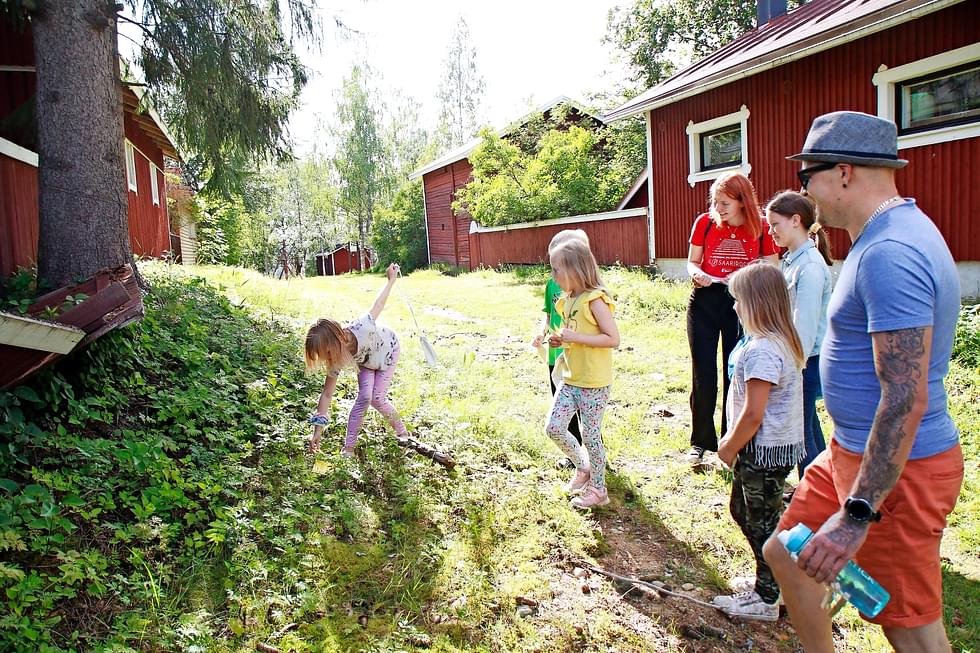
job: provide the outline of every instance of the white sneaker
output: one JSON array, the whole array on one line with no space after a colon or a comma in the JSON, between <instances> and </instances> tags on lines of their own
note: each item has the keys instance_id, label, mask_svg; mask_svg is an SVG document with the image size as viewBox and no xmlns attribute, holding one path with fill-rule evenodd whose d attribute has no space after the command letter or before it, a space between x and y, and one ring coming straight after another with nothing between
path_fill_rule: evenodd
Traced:
<instances>
[{"instance_id":1,"label":"white sneaker","mask_svg":"<svg viewBox=\"0 0 980 653\"><path fill-rule=\"evenodd\" d=\"M766 604L754 590L730 596L719 596L712 599L712 604L721 609L732 617L747 620L755 620L771 622L777 621L779 617L779 607L777 603Z\"/></svg>"},{"instance_id":2,"label":"white sneaker","mask_svg":"<svg viewBox=\"0 0 980 653\"><path fill-rule=\"evenodd\" d=\"M702 464L705 451L702 447L696 446L692 446L685 455L686 461L693 466L698 466Z\"/></svg>"}]
</instances>

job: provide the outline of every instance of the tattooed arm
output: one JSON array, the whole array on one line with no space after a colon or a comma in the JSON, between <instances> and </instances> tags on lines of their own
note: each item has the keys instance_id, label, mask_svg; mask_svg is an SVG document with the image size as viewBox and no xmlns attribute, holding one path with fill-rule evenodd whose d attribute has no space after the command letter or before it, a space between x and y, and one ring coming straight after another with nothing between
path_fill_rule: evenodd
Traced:
<instances>
[{"instance_id":1,"label":"tattooed arm","mask_svg":"<svg viewBox=\"0 0 980 653\"><path fill-rule=\"evenodd\" d=\"M881 395L860 469L852 487L851 495L867 499L878 509L899 479L913 445L915 434L928 403L928 371L933 328L927 326L872 334L875 366L881 389ZM799 556L798 565L819 582L826 582L836 576L846 563L860 548L867 534L868 525L851 520L841 509L826 522Z\"/></svg>"}]
</instances>

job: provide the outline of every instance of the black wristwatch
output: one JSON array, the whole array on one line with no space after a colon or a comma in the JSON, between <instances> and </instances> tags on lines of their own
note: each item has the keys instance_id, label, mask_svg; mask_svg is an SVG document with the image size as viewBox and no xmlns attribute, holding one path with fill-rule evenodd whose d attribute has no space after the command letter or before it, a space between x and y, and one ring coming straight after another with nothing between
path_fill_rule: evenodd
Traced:
<instances>
[{"instance_id":1,"label":"black wristwatch","mask_svg":"<svg viewBox=\"0 0 980 653\"><path fill-rule=\"evenodd\" d=\"M871 503L865 499L851 496L847 498L844 504L845 511L849 518L857 522L862 523L879 522L881 518L881 511L875 511Z\"/></svg>"}]
</instances>

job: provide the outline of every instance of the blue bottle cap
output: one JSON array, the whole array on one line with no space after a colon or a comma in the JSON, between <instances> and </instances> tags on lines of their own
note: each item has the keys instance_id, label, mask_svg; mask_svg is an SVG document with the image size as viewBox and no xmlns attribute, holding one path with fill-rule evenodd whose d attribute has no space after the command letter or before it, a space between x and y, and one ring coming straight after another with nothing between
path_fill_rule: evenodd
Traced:
<instances>
[{"instance_id":1,"label":"blue bottle cap","mask_svg":"<svg viewBox=\"0 0 980 653\"><path fill-rule=\"evenodd\" d=\"M782 531L777 535L778 539L789 552L798 553L803 547L813 534L812 530L803 523L800 523L788 530Z\"/></svg>"}]
</instances>

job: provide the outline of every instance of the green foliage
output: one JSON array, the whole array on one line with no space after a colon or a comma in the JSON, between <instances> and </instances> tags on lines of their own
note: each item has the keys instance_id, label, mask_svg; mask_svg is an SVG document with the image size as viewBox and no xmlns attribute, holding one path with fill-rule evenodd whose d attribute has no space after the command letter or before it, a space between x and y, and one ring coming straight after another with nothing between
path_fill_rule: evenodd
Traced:
<instances>
[{"instance_id":1,"label":"green foliage","mask_svg":"<svg viewBox=\"0 0 980 653\"><path fill-rule=\"evenodd\" d=\"M426 265L427 261L423 188L421 178L403 185L396 193L390 208L380 209L374 221L372 244L378 256L378 267L385 268L390 262L398 262L404 274Z\"/></svg>"},{"instance_id":2,"label":"green foliage","mask_svg":"<svg viewBox=\"0 0 980 653\"><path fill-rule=\"evenodd\" d=\"M199 264L226 264L229 260L229 246L227 233L235 234L238 230L238 221L242 214L235 210L236 202L221 202L215 206L199 206L195 213L197 246L196 259Z\"/></svg>"},{"instance_id":3,"label":"green foliage","mask_svg":"<svg viewBox=\"0 0 980 653\"><path fill-rule=\"evenodd\" d=\"M756 4L739 0L678 0L670 2L660 2L656 0L636 0L630 5L614 8L609 14L604 42L613 44L630 69L632 81L643 88L652 87L671 76L677 68L704 57L756 26ZM801 5L805 0L792 0L788 3L790 8Z\"/></svg>"},{"instance_id":4,"label":"green foliage","mask_svg":"<svg viewBox=\"0 0 980 653\"><path fill-rule=\"evenodd\" d=\"M188 571L225 559L242 532L247 490L266 461L278 466L297 451L295 440L308 395L314 390L298 365L298 342L282 326L257 322L200 280L168 277L152 266L142 266L152 285L143 321L104 337L29 383L0 394L0 585L4 590L0 620L0 650L88 650L99 642L138 647L151 643L163 650L180 648L180 626L172 619L186 589ZM299 516L281 519L285 528L296 529ZM221 577L234 577L234 566L222 563Z\"/></svg>"},{"instance_id":5,"label":"green foliage","mask_svg":"<svg viewBox=\"0 0 980 653\"><path fill-rule=\"evenodd\" d=\"M468 212L479 224L487 226L517 223L612 210L642 166L644 159L640 157L631 164L611 153L603 138L603 132L597 133L574 125L564 129L551 129L542 135L533 154L527 155L516 145L487 128L480 132L482 142L470 156L473 167L473 181L457 193L454 210ZM624 148L622 152L634 155L634 149Z\"/></svg>"},{"instance_id":6,"label":"green foliage","mask_svg":"<svg viewBox=\"0 0 980 653\"><path fill-rule=\"evenodd\" d=\"M515 330L538 325L544 266L443 275L434 270L420 270L400 281L441 354L439 368L425 368L405 302L389 301L384 317L402 337L403 353L391 394L408 426L419 438L453 451L460 464L452 474L398 448L379 415L369 415L353 461L326 450L316 458L322 473L314 475L303 447L308 428L302 419L313 406L323 376L304 377L295 327L325 313L342 319L364 308L382 281L374 274L280 282L241 268L199 268L200 272L227 286L235 301L176 266L141 265L152 285L145 320L95 342L28 384L0 396L0 651L253 651L259 641L285 651L646 651L670 648L685 609L665 602L651 620L647 601L623 599L622 591L598 577L578 578L570 572L582 561L622 562L674 584L694 582L703 598L752 567L752 554L726 509L729 481L722 473L691 474L681 455L689 440L684 418L689 360L682 320L690 287L619 267L602 269L603 280L617 295L616 317L625 341L614 356L619 385L603 423L613 506L587 515L573 510L560 489L568 474L553 467L558 452L540 427L550 401L545 369ZM966 460L965 487L944 540L945 623L955 650L977 650L976 550L980 541L978 372L953 361L947 385ZM863 623L852 609L840 615L840 645L850 651L890 651L878 628ZM340 446L346 409L356 389L352 373L341 377L325 449ZM756 650L798 649L791 627L783 622L752 631ZM725 631L719 650L743 650L744 628L705 611L706 622ZM523 620L514 608L530 599L541 604L538 613ZM288 321L256 318L248 309L272 313L289 315Z\"/></svg>"},{"instance_id":7,"label":"green foliage","mask_svg":"<svg viewBox=\"0 0 980 653\"><path fill-rule=\"evenodd\" d=\"M26 314L30 306L38 295L42 293L42 289L38 285L36 268L19 266L15 272L0 283L0 308L9 312Z\"/></svg>"},{"instance_id":8,"label":"green foliage","mask_svg":"<svg viewBox=\"0 0 980 653\"><path fill-rule=\"evenodd\" d=\"M390 175L388 145L383 137L380 115L380 105L370 90L367 72L359 66L355 65L349 77L345 78L341 98L337 106L337 116L340 126L338 133L339 141L333 164L340 181L338 202L342 210L356 219L359 243L367 244L376 207L390 197L393 181Z\"/></svg>"},{"instance_id":9,"label":"green foliage","mask_svg":"<svg viewBox=\"0 0 980 653\"><path fill-rule=\"evenodd\" d=\"M15 273L0 283L0 310L4 310L25 315L37 298L49 290L43 282L39 283L37 279L37 271L35 267L28 268L20 266ZM49 306L42 311L36 317L49 320L78 305L89 297L83 293L77 293L73 295L66 295L60 305Z\"/></svg>"},{"instance_id":10,"label":"green foliage","mask_svg":"<svg viewBox=\"0 0 980 653\"><path fill-rule=\"evenodd\" d=\"M126 4L131 13L119 16L121 21L134 24L143 38L136 60L144 76L150 98L162 110L168 125L186 153L193 158L188 167L206 176L208 189L226 193L240 188L241 171L251 169L250 160L287 159L291 151L285 129L290 111L297 106L300 93L307 80L307 72L293 48L295 38L315 43L318 38L314 7L306 0L274 0L270 2L230 0L188 0L175 5L171 2L127 0Z\"/></svg>"},{"instance_id":11,"label":"green foliage","mask_svg":"<svg viewBox=\"0 0 980 653\"><path fill-rule=\"evenodd\" d=\"M952 354L952 358L966 367L980 371L980 304L975 304L961 309L960 315L957 324Z\"/></svg>"}]
</instances>

